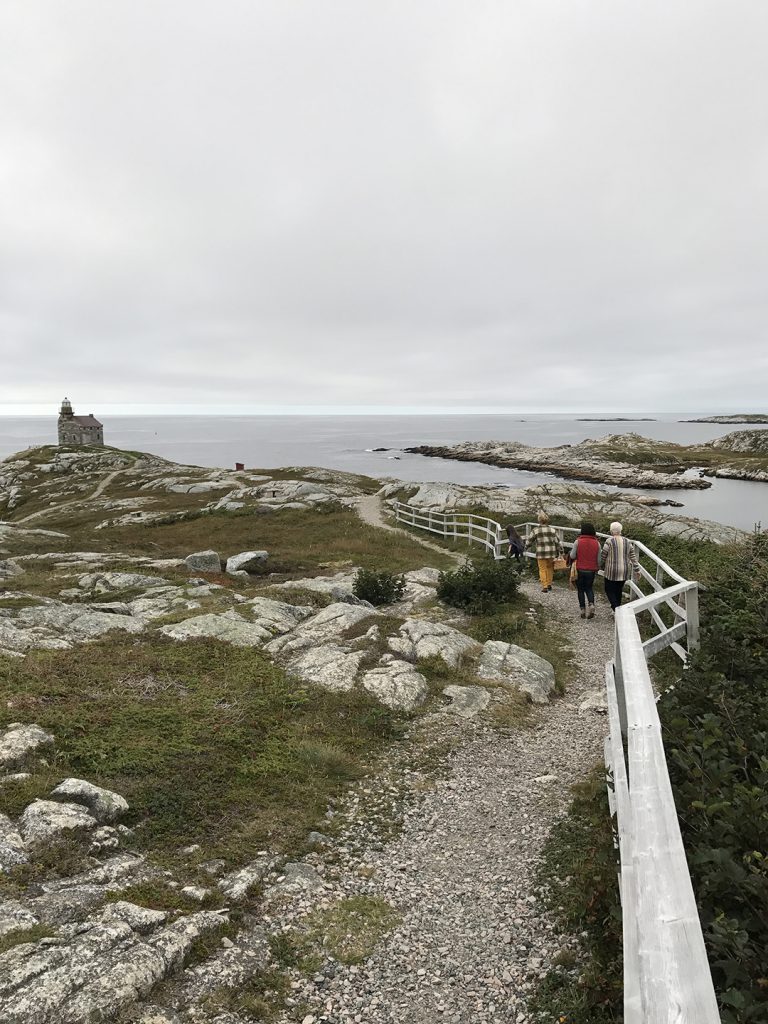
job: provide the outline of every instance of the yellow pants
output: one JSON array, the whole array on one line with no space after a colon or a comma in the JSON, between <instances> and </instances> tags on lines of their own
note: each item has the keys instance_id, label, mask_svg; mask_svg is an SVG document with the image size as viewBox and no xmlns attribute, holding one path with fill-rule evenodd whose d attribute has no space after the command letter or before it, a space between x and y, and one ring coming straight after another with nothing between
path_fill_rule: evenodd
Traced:
<instances>
[{"instance_id":1,"label":"yellow pants","mask_svg":"<svg viewBox=\"0 0 768 1024\"><path fill-rule=\"evenodd\" d=\"M553 582L554 568L553 570L554 559L549 558L547 559L537 559L540 582L543 590L551 586Z\"/></svg>"}]
</instances>

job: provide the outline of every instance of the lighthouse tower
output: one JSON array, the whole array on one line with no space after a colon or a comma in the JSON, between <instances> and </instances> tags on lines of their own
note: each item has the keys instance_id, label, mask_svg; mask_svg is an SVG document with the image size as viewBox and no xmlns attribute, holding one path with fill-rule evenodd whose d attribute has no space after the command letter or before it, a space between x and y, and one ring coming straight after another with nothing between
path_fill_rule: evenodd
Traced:
<instances>
[{"instance_id":1,"label":"lighthouse tower","mask_svg":"<svg viewBox=\"0 0 768 1024\"><path fill-rule=\"evenodd\" d=\"M103 445L103 426L91 413L87 416L75 416L70 400L65 397L59 410L58 427L58 445Z\"/></svg>"}]
</instances>

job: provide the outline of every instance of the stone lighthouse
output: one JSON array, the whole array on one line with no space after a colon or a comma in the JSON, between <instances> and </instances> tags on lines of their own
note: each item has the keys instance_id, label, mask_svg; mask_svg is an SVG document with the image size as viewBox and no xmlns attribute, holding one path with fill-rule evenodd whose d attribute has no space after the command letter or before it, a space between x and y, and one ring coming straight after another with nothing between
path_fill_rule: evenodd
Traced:
<instances>
[{"instance_id":1,"label":"stone lighthouse","mask_svg":"<svg viewBox=\"0 0 768 1024\"><path fill-rule=\"evenodd\" d=\"M92 413L87 416L75 416L70 400L65 397L60 408L58 423L58 445L103 445L103 424L94 418Z\"/></svg>"}]
</instances>

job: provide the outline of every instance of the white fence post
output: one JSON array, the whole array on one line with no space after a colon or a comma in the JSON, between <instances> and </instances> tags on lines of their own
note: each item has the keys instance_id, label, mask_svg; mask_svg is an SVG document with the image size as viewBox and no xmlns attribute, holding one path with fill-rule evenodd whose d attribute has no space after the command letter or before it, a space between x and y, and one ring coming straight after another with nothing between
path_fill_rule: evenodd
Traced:
<instances>
[{"instance_id":1,"label":"white fence post","mask_svg":"<svg viewBox=\"0 0 768 1024\"><path fill-rule=\"evenodd\" d=\"M686 592L685 600L686 608L686 619L687 647L689 652L695 650L699 647L700 637L698 587L695 583L690 590Z\"/></svg>"}]
</instances>

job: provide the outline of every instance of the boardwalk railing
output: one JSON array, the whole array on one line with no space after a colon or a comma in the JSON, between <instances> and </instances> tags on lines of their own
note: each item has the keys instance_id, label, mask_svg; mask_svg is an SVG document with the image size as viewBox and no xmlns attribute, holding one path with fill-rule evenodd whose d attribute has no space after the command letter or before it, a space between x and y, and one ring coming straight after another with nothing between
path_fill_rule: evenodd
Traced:
<instances>
[{"instance_id":1,"label":"boardwalk railing","mask_svg":"<svg viewBox=\"0 0 768 1024\"><path fill-rule=\"evenodd\" d=\"M698 584L685 579L641 542L633 541L641 564L636 579L627 583L633 597L616 611L614 657L605 665L609 734L605 741L605 761L609 777L609 804L615 820L620 862L619 884L623 911L624 999L624 1024L719 1024L720 1019L668 772L657 705L647 663L658 652L670 647L684 662L699 641ZM508 542L500 524L483 516L422 510L397 502L394 506L397 521L444 536L481 544L497 559L504 557ZM580 531L566 527L555 527L566 550ZM528 540L535 523L516 524L516 530ZM646 638L641 637L638 616L647 616L644 622Z\"/></svg>"}]
</instances>

